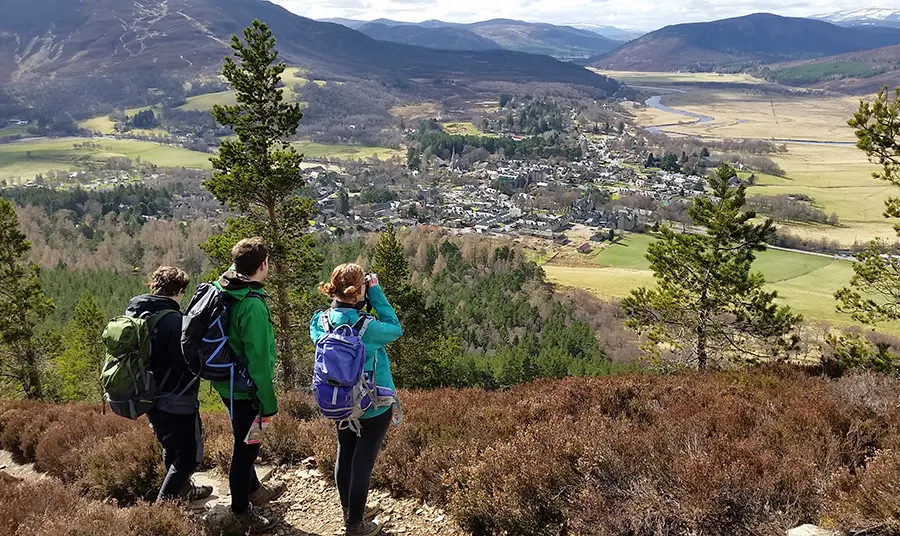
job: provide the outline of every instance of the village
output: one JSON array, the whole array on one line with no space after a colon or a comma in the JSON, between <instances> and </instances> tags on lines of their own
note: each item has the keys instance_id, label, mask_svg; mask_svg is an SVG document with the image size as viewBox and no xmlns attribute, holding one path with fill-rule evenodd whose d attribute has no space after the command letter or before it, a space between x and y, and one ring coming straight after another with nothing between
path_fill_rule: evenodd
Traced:
<instances>
[{"instance_id":1,"label":"village","mask_svg":"<svg viewBox=\"0 0 900 536\"><path fill-rule=\"evenodd\" d=\"M477 233L502 237L534 237L562 244L570 242L565 232L575 224L590 229L593 243L611 239L618 232L641 232L664 219L652 208L677 203L704 193L705 183L701 176L642 168L646 155L611 148L614 136L589 136L581 133L579 141L585 149L583 157L575 161L559 162L498 159L480 163L467 170L458 167L454 161L436 163L442 183L434 184L435 171L409 173L412 188L388 179L361 184L349 174L328 172L323 168L310 169L311 179L319 184L315 190L319 213L314 229L319 232L382 231L389 222L395 226L433 225L455 230L458 234ZM364 189L390 190L392 199L375 203L358 202ZM638 203L616 203L623 199L639 199Z\"/></svg>"}]
</instances>

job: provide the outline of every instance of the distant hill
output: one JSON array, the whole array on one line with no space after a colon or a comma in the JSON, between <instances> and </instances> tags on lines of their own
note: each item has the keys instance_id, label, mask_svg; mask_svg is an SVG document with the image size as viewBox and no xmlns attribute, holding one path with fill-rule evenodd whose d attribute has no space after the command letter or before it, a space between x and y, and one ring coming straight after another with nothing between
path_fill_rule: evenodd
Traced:
<instances>
[{"instance_id":1,"label":"distant hill","mask_svg":"<svg viewBox=\"0 0 900 536\"><path fill-rule=\"evenodd\" d=\"M577 23L568 25L578 29L590 31L601 35L609 39L624 42L630 41L639 38L647 32L618 28L619 27L582 23Z\"/></svg>"},{"instance_id":2,"label":"distant hill","mask_svg":"<svg viewBox=\"0 0 900 536\"><path fill-rule=\"evenodd\" d=\"M757 75L765 78L770 81L786 85L817 88L843 93L863 95L874 93L886 85L890 87L900 87L900 44L878 49L851 53L819 59L771 65L761 68Z\"/></svg>"},{"instance_id":3,"label":"distant hill","mask_svg":"<svg viewBox=\"0 0 900 536\"><path fill-rule=\"evenodd\" d=\"M442 42L446 37L446 33L441 32L435 37L429 37L425 29L442 30L451 28L469 31L508 50L546 55L566 60L587 58L613 50L622 43L603 36L596 32L572 27L504 19L498 19L468 24L449 23L437 20L430 20L419 23L410 23L394 21L386 19L380 19L367 23L352 21L341 23L351 27L365 29L369 23L393 28L395 33L380 27L381 36L391 41L406 42L407 36L414 33L417 44L424 42ZM419 30L403 29L416 26Z\"/></svg>"},{"instance_id":4,"label":"distant hill","mask_svg":"<svg viewBox=\"0 0 900 536\"><path fill-rule=\"evenodd\" d=\"M65 80L88 87L93 83L88 77L117 77L110 80L119 84L131 76L156 77L184 76L194 78L202 73L219 71L223 57L230 53L229 39L256 18L268 23L277 38L281 56L290 63L326 72L378 78L391 82L407 82L411 79L467 79L530 82L555 82L585 85L615 91L617 84L577 66L548 58L500 50L477 52L453 52L379 41L343 26L300 17L265 0L145 0L141 3L116 0L30 0L26 2L0 0L0 83L58 83Z\"/></svg>"},{"instance_id":5,"label":"distant hill","mask_svg":"<svg viewBox=\"0 0 900 536\"><path fill-rule=\"evenodd\" d=\"M434 49L453 50L500 50L501 48L498 44L467 29L454 27L444 27L430 28L413 25L390 25L372 22L365 24L358 28L358 31L375 39L425 47Z\"/></svg>"},{"instance_id":6,"label":"distant hill","mask_svg":"<svg viewBox=\"0 0 900 536\"><path fill-rule=\"evenodd\" d=\"M814 19L820 20L843 26L881 26L900 27L900 9L886 8L863 8L859 9L843 11L811 17Z\"/></svg>"},{"instance_id":7,"label":"distant hill","mask_svg":"<svg viewBox=\"0 0 900 536\"><path fill-rule=\"evenodd\" d=\"M900 44L900 29L880 27L840 27L827 22L807 19L782 17L769 14L756 14L747 16L705 23L683 24L665 27L626 44L616 50L593 61L592 65L603 69L657 71L692 70L708 70L728 66L747 66L757 64L824 57Z\"/></svg>"}]
</instances>

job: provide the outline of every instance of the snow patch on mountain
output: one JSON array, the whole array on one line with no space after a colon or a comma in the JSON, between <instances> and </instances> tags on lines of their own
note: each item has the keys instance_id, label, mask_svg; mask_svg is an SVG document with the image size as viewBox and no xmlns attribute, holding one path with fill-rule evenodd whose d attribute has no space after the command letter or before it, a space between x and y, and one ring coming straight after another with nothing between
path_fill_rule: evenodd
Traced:
<instances>
[{"instance_id":1,"label":"snow patch on mountain","mask_svg":"<svg viewBox=\"0 0 900 536\"><path fill-rule=\"evenodd\" d=\"M860 9L843 11L811 17L813 18L826 21L841 25L900 25L900 10L889 8L862 8Z\"/></svg>"}]
</instances>

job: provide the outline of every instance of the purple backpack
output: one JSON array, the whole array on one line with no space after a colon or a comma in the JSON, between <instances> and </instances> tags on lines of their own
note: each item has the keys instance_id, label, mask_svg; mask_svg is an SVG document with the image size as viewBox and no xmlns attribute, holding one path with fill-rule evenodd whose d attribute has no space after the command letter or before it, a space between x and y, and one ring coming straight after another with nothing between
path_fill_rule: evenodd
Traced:
<instances>
[{"instance_id":1,"label":"purple backpack","mask_svg":"<svg viewBox=\"0 0 900 536\"><path fill-rule=\"evenodd\" d=\"M354 325L345 324L338 326L333 326L330 318L331 308L321 314L322 326L326 333L316 344L315 362L313 380L315 398L323 416L338 423L340 429L350 429L360 434L359 421L366 411L374 407L384 407L392 405L397 401L395 394L392 390L377 386L373 372L372 379L364 370L366 358L366 350L363 337L373 317L364 313Z\"/></svg>"}]
</instances>

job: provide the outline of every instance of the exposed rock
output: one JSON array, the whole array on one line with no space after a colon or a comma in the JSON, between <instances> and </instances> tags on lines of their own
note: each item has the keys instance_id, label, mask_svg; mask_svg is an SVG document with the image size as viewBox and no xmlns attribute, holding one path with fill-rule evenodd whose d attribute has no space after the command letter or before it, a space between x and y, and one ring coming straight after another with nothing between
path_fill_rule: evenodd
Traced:
<instances>
[{"instance_id":1,"label":"exposed rock","mask_svg":"<svg viewBox=\"0 0 900 536\"><path fill-rule=\"evenodd\" d=\"M787 533L788 536L840 536L840 533L821 528L811 524L807 524L790 530Z\"/></svg>"}]
</instances>

